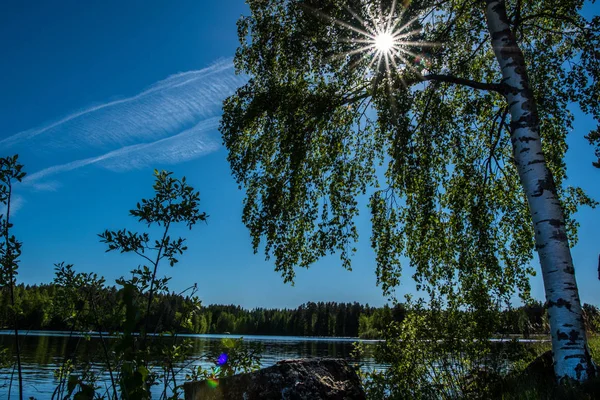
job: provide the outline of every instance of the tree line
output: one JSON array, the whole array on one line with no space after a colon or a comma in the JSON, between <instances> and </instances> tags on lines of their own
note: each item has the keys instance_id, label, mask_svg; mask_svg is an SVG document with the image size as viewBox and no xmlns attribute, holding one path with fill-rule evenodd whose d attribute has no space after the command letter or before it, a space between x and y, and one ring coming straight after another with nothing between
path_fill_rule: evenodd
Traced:
<instances>
[{"instance_id":1,"label":"tree line","mask_svg":"<svg viewBox=\"0 0 600 400\"><path fill-rule=\"evenodd\" d=\"M402 302L392 306L374 307L368 304L327 302L308 302L293 309L267 308L255 308L250 310L234 305L215 305L200 306L188 317L182 320L180 310L190 306L190 300L184 295L172 293L156 295L157 306L153 308L149 316L151 326L159 326L159 331L204 334L279 335L302 336L378 338L390 322L402 322L408 312ZM79 322L76 327L70 322L76 318L75 314L89 309L90 303L81 298L61 296L61 286L53 284L27 285L22 284L15 286L15 294L18 299L19 325L23 330L95 330L98 326L107 331L122 331L124 318L123 293L114 286L102 288L96 312L100 320L88 326ZM547 314L541 302L534 301L530 304L504 311L498 334L520 334L524 335L549 333ZM10 298L5 290L0 295L0 328L10 327ZM584 304L588 329L598 331L600 313L595 305Z\"/></svg>"}]
</instances>

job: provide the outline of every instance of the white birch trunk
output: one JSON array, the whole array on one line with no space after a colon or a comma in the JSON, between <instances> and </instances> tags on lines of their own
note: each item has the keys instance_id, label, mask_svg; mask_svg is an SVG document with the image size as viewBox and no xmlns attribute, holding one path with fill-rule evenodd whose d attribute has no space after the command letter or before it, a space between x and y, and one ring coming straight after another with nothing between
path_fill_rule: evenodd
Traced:
<instances>
[{"instance_id":1,"label":"white birch trunk","mask_svg":"<svg viewBox=\"0 0 600 400\"><path fill-rule=\"evenodd\" d=\"M567 377L580 381L584 381L594 374L594 367L588 351L586 334L570 250L566 233L564 214L557 195L554 180L545 160L541 145L539 119L533 94L529 84L524 57L510 28L504 0L486 0L486 9L485 14L494 52L501 68L506 98L510 108L511 120L511 138L514 156L521 182L527 196L530 213L534 224L536 248L540 259L550 325L555 375L560 379Z\"/></svg>"}]
</instances>

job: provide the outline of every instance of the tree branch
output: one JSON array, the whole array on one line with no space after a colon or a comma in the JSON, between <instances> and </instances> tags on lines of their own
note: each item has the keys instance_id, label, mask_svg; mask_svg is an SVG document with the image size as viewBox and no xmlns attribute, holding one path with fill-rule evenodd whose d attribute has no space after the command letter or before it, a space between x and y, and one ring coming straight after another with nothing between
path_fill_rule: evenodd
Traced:
<instances>
[{"instance_id":1,"label":"tree branch","mask_svg":"<svg viewBox=\"0 0 600 400\"><path fill-rule=\"evenodd\" d=\"M589 30L593 32L598 32L598 30L592 28L584 25L581 25L580 21L578 21L568 16L542 12L538 13L529 15L522 17L520 21L521 23L540 18L546 18L555 20L560 21L571 24L575 27L581 30Z\"/></svg>"},{"instance_id":2,"label":"tree branch","mask_svg":"<svg viewBox=\"0 0 600 400\"><path fill-rule=\"evenodd\" d=\"M521 12L522 8L522 0L518 0L516 5L515 14L513 15L512 22L514 29L515 33L518 33L520 26L521 28L522 18Z\"/></svg>"},{"instance_id":3,"label":"tree branch","mask_svg":"<svg viewBox=\"0 0 600 400\"><path fill-rule=\"evenodd\" d=\"M479 82L463 78L456 77L447 75L435 74L422 75L422 81L434 81L451 83L459 85L467 86L478 90L495 91L503 95L506 91L504 85L500 84Z\"/></svg>"},{"instance_id":4,"label":"tree branch","mask_svg":"<svg viewBox=\"0 0 600 400\"><path fill-rule=\"evenodd\" d=\"M134 250L134 253L141 257L145 258L147 260L152 264L150 265L154 265L154 261L148 257L144 254L136 250Z\"/></svg>"}]
</instances>

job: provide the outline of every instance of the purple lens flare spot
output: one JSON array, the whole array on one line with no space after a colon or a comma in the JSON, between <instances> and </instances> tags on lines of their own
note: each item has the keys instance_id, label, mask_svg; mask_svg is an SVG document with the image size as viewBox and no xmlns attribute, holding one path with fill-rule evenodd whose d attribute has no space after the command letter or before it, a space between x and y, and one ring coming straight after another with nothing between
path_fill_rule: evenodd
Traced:
<instances>
[{"instance_id":1,"label":"purple lens flare spot","mask_svg":"<svg viewBox=\"0 0 600 400\"><path fill-rule=\"evenodd\" d=\"M228 358L228 355L225 353L223 353L218 357L217 362L218 365L223 365L227 362Z\"/></svg>"}]
</instances>

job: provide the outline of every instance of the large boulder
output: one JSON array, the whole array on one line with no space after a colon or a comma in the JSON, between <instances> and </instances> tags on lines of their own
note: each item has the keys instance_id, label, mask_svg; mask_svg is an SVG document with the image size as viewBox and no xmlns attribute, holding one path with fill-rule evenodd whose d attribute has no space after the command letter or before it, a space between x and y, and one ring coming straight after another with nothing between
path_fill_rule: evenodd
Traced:
<instances>
[{"instance_id":1,"label":"large boulder","mask_svg":"<svg viewBox=\"0 0 600 400\"><path fill-rule=\"evenodd\" d=\"M522 375L539 382L545 385L552 385L555 383L556 379L554 368L552 351L548 350L535 359L523 370Z\"/></svg>"},{"instance_id":2,"label":"large boulder","mask_svg":"<svg viewBox=\"0 0 600 400\"><path fill-rule=\"evenodd\" d=\"M289 360L281 361L270 367L251 373L242 374L220 379L217 384L205 381L193 382L186 382L184 386L185 400L315 400L365 400L365 394L356 371L344 360L334 359L312 358L314 359Z\"/></svg>"}]
</instances>

